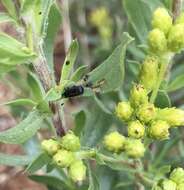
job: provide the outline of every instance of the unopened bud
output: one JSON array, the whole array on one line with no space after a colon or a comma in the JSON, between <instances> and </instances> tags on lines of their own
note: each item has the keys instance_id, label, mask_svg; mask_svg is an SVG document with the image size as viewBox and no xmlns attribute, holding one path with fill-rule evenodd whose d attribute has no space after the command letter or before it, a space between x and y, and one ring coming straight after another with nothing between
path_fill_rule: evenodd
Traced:
<instances>
[{"instance_id":1,"label":"unopened bud","mask_svg":"<svg viewBox=\"0 0 184 190\"><path fill-rule=\"evenodd\" d=\"M72 179L74 182L78 182L83 181L86 177L86 167L81 160L76 160L78 161L73 162L70 167L69 170L69 175Z\"/></svg>"},{"instance_id":2,"label":"unopened bud","mask_svg":"<svg viewBox=\"0 0 184 190\"><path fill-rule=\"evenodd\" d=\"M128 121L131 117L133 112L133 108L131 106L129 102L119 102L115 110L117 117L124 121Z\"/></svg>"},{"instance_id":3,"label":"unopened bud","mask_svg":"<svg viewBox=\"0 0 184 190\"><path fill-rule=\"evenodd\" d=\"M171 180L166 179L166 181L165 179L162 183L162 189L165 190L176 190L176 183Z\"/></svg>"},{"instance_id":4,"label":"unopened bud","mask_svg":"<svg viewBox=\"0 0 184 190\"><path fill-rule=\"evenodd\" d=\"M111 133L105 136L104 140L104 144L106 148L110 151L114 152L118 152L122 150L124 147L125 141L125 137L116 131L115 132L111 132Z\"/></svg>"},{"instance_id":5,"label":"unopened bud","mask_svg":"<svg viewBox=\"0 0 184 190\"><path fill-rule=\"evenodd\" d=\"M175 108L166 108L162 109L158 109L157 112L157 119L163 120L167 122L171 127L180 126L184 125L184 110L179 109Z\"/></svg>"},{"instance_id":6,"label":"unopened bud","mask_svg":"<svg viewBox=\"0 0 184 190\"><path fill-rule=\"evenodd\" d=\"M144 144L140 141L142 140L136 139L127 139L125 143L125 151L128 156L134 158L139 158L144 156L145 150Z\"/></svg>"},{"instance_id":7,"label":"unopened bud","mask_svg":"<svg viewBox=\"0 0 184 190\"><path fill-rule=\"evenodd\" d=\"M60 147L59 143L55 140L51 139L47 140L43 140L41 144L42 149L48 153L49 155L53 155L54 154L58 151Z\"/></svg>"},{"instance_id":8,"label":"unopened bud","mask_svg":"<svg viewBox=\"0 0 184 190\"><path fill-rule=\"evenodd\" d=\"M143 137L145 133L145 129L144 125L139 122L141 121L135 120L137 121L133 121L129 123L128 128L128 136L134 138L141 138Z\"/></svg>"},{"instance_id":9,"label":"unopened bud","mask_svg":"<svg viewBox=\"0 0 184 190\"><path fill-rule=\"evenodd\" d=\"M146 89L141 85L139 84L135 84L137 85L134 85L130 92L130 102L132 106L136 108L142 104L148 103L148 97Z\"/></svg>"},{"instance_id":10,"label":"unopened bud","mask_svg":"<svg viewBox=\"0 0 184 190\"><path fill-rule=\"evenodd\" d=\"M180 52L184 47L184 24L177 24L173 26L172 27L169 33L168 38L168 46L171 51L176 52Z\"/></svg>"},{"instance_id":11,"label":"unopened bud","mask_svg":"<svg viewBox=\"0 0 184 190\"><path fill-rule=\"evenodd\" d=\"M78 151L80 148L80 141L79 137L78 137L71 131L69 131L63 138L62 136L61 143L62 147L66 149L66 150L73 151Z\"/></svg>"},{"instance_id":12,"label":"unopened bud","mask_svg":"<svg viewBox=\"0 0 184 190\"><path fill-rule=\"evenodd\" d=\"M163 32L159 29L157 28L152 30L149 32L148 39L148 43L150 48L150 52L151 51L156 54L162 54L166 52L167 50L167 42L164 32Z\"/></svg>"},{"instance_id":13,"label":"unopened bud","mask_svg":"<svg viewBox=\"0 0 184 190\"><path fill-rule=\"evenodd\" d=\"M154 87L157 81L158 71L158 59L156 57L152 56L147 56L142 65L141 71L140 74L140 81L143 86L149 91L151 91Z\"/></svg>"},{"instance_id":14,"label":"unopened bud","mask_svg":"<svg viewBox=\"0 0 184 190\"><path fill-rule=\"evenodd\" d=\"M183 183L184 183L184 169L182 168L178 168L174 169L170 175L170 179L176 183L178 184Z\"/></svg>"},{"instance_id":15,"label":"unopened bud","mask_svg":"<svg viewBox=\"0 0 184 190\"><path fill-rule=\"evenodd\" d=\"M153 122L150 127L149 126L148 133L149 137L153 138L154 139L161 140L168 139L169 137L169 127L168 123L164 121L159 120L154 122Z\"/></svg>"},{"instance_id":16,"label":"unopened bud","mask_svg":"<svg viewBox=\"0 0 184 190\"><path fill-rule=\"evenodd\" d=\"M172 25L172 18L169 14L167 10L164 8L159 7L159 8L156 9L153 14L152 25L154 28L158 28L159 29L165 33L167 36L167 34L170 29Z\"/></svg>"},{"instance_id":17,"label":"unopened bud","mask_svg":"<svg viewBox=\"0 0 184 190\"><path fill-rule=\"evenodd\" d=\"M137 116L140 120L141 121L145 123L147 123L151 121L155 118L156 113L156 109L153 104L149 103L148 103L146 104L145 104L140 107L139 108L138 113L137 111Z\"/></svg>"},{"instance_id":18,"label":"unopened bud","mask_svg":"<svg viewBox=\"0 0 184 190\"><path fill-rule=\"evenodd\" d=\"M74 160L75 158L73 153L69 151L65 150L60 150L54 155L53 159L55 163L59 166L63 168L68 167L69 167Z\"/></svg>"}]
</instances>

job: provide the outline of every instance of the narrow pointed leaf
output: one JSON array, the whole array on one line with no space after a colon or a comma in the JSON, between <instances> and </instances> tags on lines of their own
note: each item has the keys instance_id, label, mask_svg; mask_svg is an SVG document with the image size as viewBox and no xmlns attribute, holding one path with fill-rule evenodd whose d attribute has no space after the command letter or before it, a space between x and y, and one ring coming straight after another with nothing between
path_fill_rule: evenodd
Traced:
<instances>
[{"instance_id":1,"label":"narrow pointed leaf","mask_svg":"<svg viewBox=\"0 0 184 190\"><path fill-rule=\"evenodd\" d=\"M25 142L32 137L36 133L39 128L40 130L44 117L44 115L42 115L37 111L33 111L22 121L14 127L11 128L7 130L0 133L0 142L6 143L9 144L21 144Z\"/></svg>"},{"instance_id":2,"label":"narrow pointed leaf","mask_svg":"<svg viewBox=\"0 0 184 190\"><path fill-rule=\"evenodd\" d=\"M92 71L86 75L88 75L88 82L93 84L93 86L99 86L101 93L106 93L112 91L118 90L123 83L124 75L124 62L126 49L128 45L133 39L128 33L124 33L123 38L121 43L106 60Z\"/></svg>"},{"instance_id":3,"label":"narrow pointed leaf","mask_svg":"<svg viewBox=\"0 0 184 190\"><path fill-rule=\"evenodd\" d=\"M77 40L73 40L73 41L70 46L67 54L62 68L61 75L60 83L61 85L62 81L69 79L70 74L73 68L73 66L75 62L78 52L78 48L79 49Z\"/></svg>"},{"instance_id":4,"label":"narrow pointed leaf","mask_svg":"<svg viewBox=\"0 0 184 190\"><path fill-rule=\"evenodd\" d=\"M44 153L39 154L28 166L26 169L26 172L30 174L32 174L36 172L36 171L40 169L51 161L51 159L47 154L43 152Z\"/></svg>"},{"instance_id":5,"label":"narrow pointed leaf","mask_svg":"<svg viewBox=\"0 0 184 190\"><path fill-rule=\"evenodd\" d=\"M16 166L22 166L27 165L34 159L30 156L18 155L12 155L8 154L0 153L0 165Z\"/></svg>"},{"instance_id":6,"label":"narrow pointed leaf","mask_svg":"<svg viewBox=\"0 0 184 190\"><path fill-rule=\"evenodd\" d=\"M36 56L34 52L33 52L22 43L18 41L14 38L6 34L2 33L0 33L0 64L10 65L15 65L25 63L29 61L34 59Z\"/></svg>"}]
</instances>

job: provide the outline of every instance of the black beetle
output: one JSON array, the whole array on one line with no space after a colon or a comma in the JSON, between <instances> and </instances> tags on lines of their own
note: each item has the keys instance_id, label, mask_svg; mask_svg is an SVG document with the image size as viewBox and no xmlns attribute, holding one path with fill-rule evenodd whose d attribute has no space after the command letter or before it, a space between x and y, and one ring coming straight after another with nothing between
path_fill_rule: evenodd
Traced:
<instances>
[{"instance_id":1,"label":"black beetle","mask_svg":"<svg viewBox=\"0 0 184 190\"><path fill-rule=\"evenodd\" d=\"M76 85L69 87L65 88L64 93L61 95L66 98L71 97L73 97L81 95L84 93L84 87L81 85Z\"/></svg>"}]
</instances>

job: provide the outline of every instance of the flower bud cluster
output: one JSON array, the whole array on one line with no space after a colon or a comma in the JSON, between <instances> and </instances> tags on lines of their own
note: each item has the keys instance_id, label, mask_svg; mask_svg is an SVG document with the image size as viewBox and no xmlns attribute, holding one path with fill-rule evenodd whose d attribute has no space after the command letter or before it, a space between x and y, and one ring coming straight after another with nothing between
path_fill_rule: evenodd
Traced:
<instances>
[{"instance_id":1,"label":"flower bud cluster","mask_svg":"<svg viewBox=\"0 0 184 190\"><path fill-rule=\"evenodd\" d=\"M173 52L176 53L181 51L184 47L184 34L183 36L184 30L184 15L183 13L177 18L175 24L173 21L172 17L171 17L166 9L160 7L155 10L153 16L152 21L152 25L153 29L149 32L148 39L149 48L151 52L157 55L162 55L165 53Z\"/></svg>"},{"instance_id":2,"label":"flower bud cluster","mask_svg":"<svg viewBox=\"0 0 184 190\"><path fill-rule=\"evenodd\" d=\"M89 20L90 19L91 24L97 28L99 33L102 38L107 39L112 37L112 32L113 32L112 28L112 23L113 23L111 18L110 18L108 10L104 7L101 7L91 12L90 16Z\"/></svg>"},{"instance_id":3,"label":"flower bud cluster","mask_svg":"<svg viewBox=\"0 0 184 190\"><path fill-rule=\"evenodd\" d=\"M163 80L160 77L161 70L163 62L161 58L162 56L172 52L175 53L179 51L184 48L184 31L182 28L184 25L184 13L177 19L175 24L173 24L173 20L165 8L159 8L155 10L153 15L152 24L153 30L149 32L148 38L149 48L151 53L146 57L142 64L141 70L139 76L139 83L134 85L130 91L130 95L128 101L122 101L118 103L115 109L115 113L118 118L127 125L127 131L128 137L123 136L123 135L116 131L109 134L105 136L104 140L104 144L107 150L117 153L124 151L127 155L133 158L138 158L144 156L145 150L144 143L145 137L155 140L161 140L168 139L170 135L169 130L171 127L175 127L184 125L184 110L179 109L175 108L158 108L151 102L155 102L151 99L149 99L149 94L153 91L158 88L158 80ZM165 186L173 182L168 181ZM182 36L179 34L182 33Z\"/></svg>"},{"instance_id":4,"label":"flower bud cluster","mask_svg":"<svg viewBox=\"0 0 184 190\"><path fill-rule=\"evenodd\" d=\"M153 188L153 190L184 190L184 169L182 168L177 168L173 170L170 175L169 178L165 179L158 184L158 185Z\"/></svg>"},{"instance_id":5,"label":"flower bud cluster","mask_svg":"<svg viewBox=\"0 0 184 190\"><path fill-rule=\"evenodd\" d=\"M71 131L70 130L67 134L60 139L56 140L53 139L43 140L41 144L42 148L48 155L52 157L52 162L53 162L59 167L63 168L67 168L68 170L69 175L73 181L78 182L78 181L82 181L85 179L86 175L86 167L81 159L77 157L79 150L80 152L80 139Z\"/></svg>"},{"instance_id":6,"label":"flower bud cluster","mask_svg":"<svg viewBox=\"0 0 184 190\"><path fill-rule=\"evenodd\" d=\"M150 104L148 94L149 90L145 89L143 85L139 84L134 84L130 92L129 101L123 101L118 103L115 109L116 116L122 121L127 124L127 130L129 138L126 138L117 132L114 132L106 136L104 142L108 151L119 152L123 150L130 156L135 157L143 156L145 151L144 144L140 141L144 141L144 137L150 138L156 140L161 140L168 139L170 134L169 131L170 128L184 125L184 111L180 109L174 108L165 108L163 109L155 107L151 102ZM137 156L134 156L132 152L133 148ZM143 152L139 155L140 150Z\"/></svg>"},{"instance_id":7,"label":"flower bud cluster","mask_svg":"<svg viewBox=\"0 0 184 190\"><path fill-rule=\"evenodd\" d=\"M132 158L139 158L144 156L145 149L144 145L141 141L140 139L135 139L126 137L120 134L119 132L115 131L110 133L104 137L104 145L107 150L111 151L116 153L125 152L126 155Z\"/></svg>"}]
</instances>

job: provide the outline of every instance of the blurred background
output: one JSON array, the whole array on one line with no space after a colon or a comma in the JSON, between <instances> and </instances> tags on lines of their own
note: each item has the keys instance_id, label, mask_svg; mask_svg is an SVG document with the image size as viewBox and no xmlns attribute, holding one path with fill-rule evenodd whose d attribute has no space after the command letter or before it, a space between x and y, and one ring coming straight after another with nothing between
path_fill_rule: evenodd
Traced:
<instances>
[{"instance_id":1,"label":"blurred background","mask_svg":"<svg viewBox=\"0 0 184 190\"><path fill-rule=\"evenodd\" d=\"M123 32L129 32L130 35L135 38L134 42L130 44L127 50L125 69L125 80L120 91L97 96L102 104L97 104L95 110L100 110L92 118L98 117L98 113L100 113L101 120L106 120L108 124L103 121L103 126L115 124L120 125L115 119L108 116L108 110L113 110L115 103L120 100L128 98L128 93L133 81L137 81L137 75L139 71L140 65L146 54L146 36L151 27L150 26L151 15L154 9L159 6L165 6L172 14L172 0L84 0L61 0L57 2L61 10L61 22L55 42L54 55L54 68L56 80L59 81L61 68L69 45L72 39L77 38L80 45L80 50L75 67L86 65L86 73L98 65L110 55L112 51L121 40ZM21 65L16 70L12 70L5 74L0 73L0 103L19 98L32 96L27 85L27 73L28 68ZM22 168L17 168L0 166L0 190L42 190L47 189L43 186L35 183L29 180L26 175L22 172ZM14 107L0 106L0 132L14 126L23 116L22 114L27 113L30 108L24 107ZM177 90L171 90L166 94L160 93L158 100L162 102L164 106L172 104L173 105L182 107L184 103L184 91L182 87ZM0 144L0 152L12 154L21 154L35 150L35 141L31 141L23 147L15 145L10 145ZM86 104L85 100L74 98L67 105L65 109L65 121L69 127L73 127L74 123L69 113L79 111L82 106ZM176 56L172 66L172 72L168 74L168 82L184 73L184 65L183 63L184 53ZM19 37L15 27L10 23L0 21L0 30L17 38ZM90 122L90 126L95 124L98 129L96 139L89 140L89 146L94 146L100 137L99 134L103 135L106 131L101 128L102 123L96 124L95 120ZM42 129L42 135L48 136L47 130ZM6 11L0 2L0 12ZM173 150L178 154L181 154L178 149ZM109 184L114 179L109 177ZM167 158L172 160L172 154ZM168 97L168 94L171 98L171 103ZM183 133L182 130L177 133ZM184 155L180 156L182 160ZM106 173L108 179L108 170ZM182 161L176 161L177 163Z\"/></svg>"}]
</instances>

